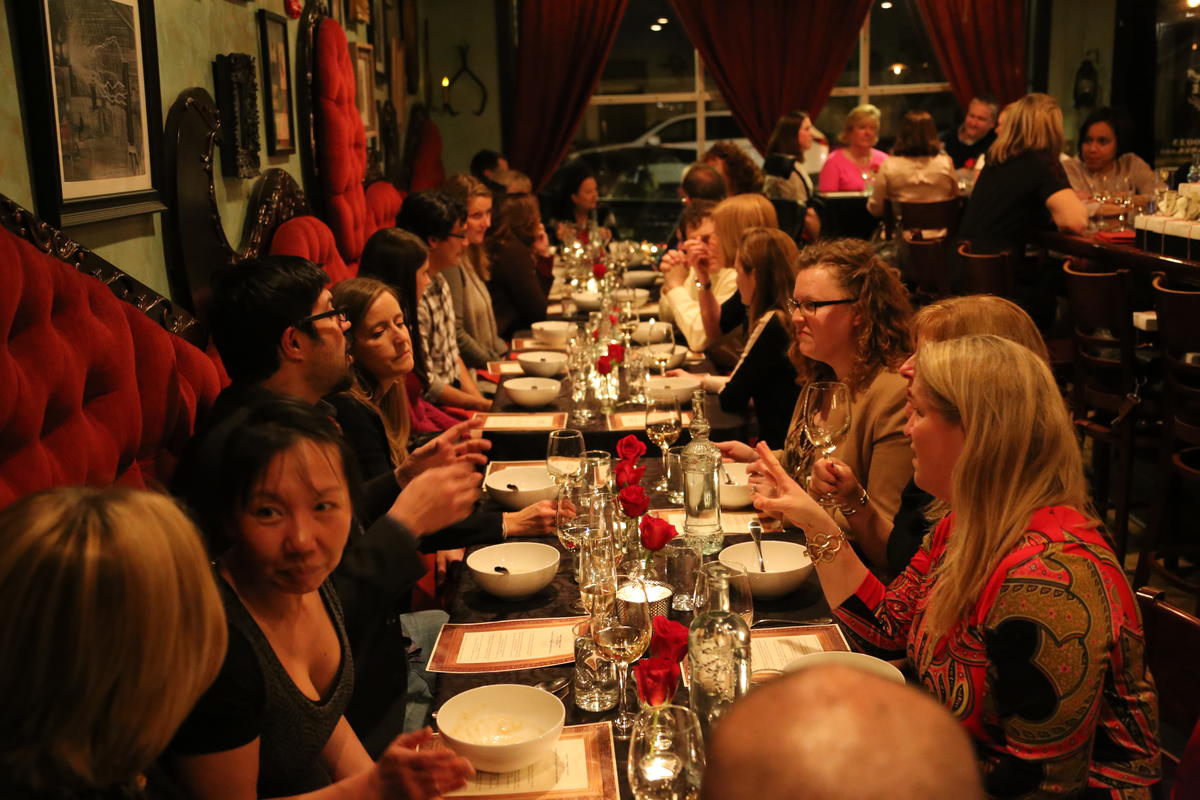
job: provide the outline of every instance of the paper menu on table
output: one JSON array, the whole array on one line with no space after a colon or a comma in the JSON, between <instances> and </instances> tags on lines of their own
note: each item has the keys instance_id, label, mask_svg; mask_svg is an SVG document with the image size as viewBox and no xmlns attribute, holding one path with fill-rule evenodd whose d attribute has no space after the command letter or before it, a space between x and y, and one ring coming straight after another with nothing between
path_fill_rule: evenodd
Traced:
<instances>
[{"instance_id":1,"label":"paper menu on table","mask_svg":"<svg viewBox=\"0 0 1200 800\"><path fill-rule=\"evenodd\" d=\"M751 670L782 670L789 664L802 656L818 652L837 651L849 652L851 648L837 624L822 625L802 625L765 629L755 629L751 631ZM682 665L684 685L689 685L688 665L685 659Z\"/></svg>"},{"instance_id":2,"label":"paper menu on table","mask_svg":"<svg viewBox=\"0 0 1200 800\"><path fill-rule=\"evenodd\" d=\"M610 722L601 722L564 727L553 752L529 767L508 773L479 772L464 787L444 796L459 798L513 798L553 798L557 800L604 800L619 797L615 756ZM430 746L445 746L435 737Z\"/></svg>"},{"instance_id":3,"label":"paper menu on table","mask_svg":"<svg viewBox=\"0 0 1200 800\"><path fill-rule=\"evenodd\" d=\"M566 422L567 414L560 412L548 414L535 414L515 413L511 414L499 413L484 414L484 430L549 431L564 427Z\"/></svg>"},{"instance_id":4,"label":"paper menu on table","mask_svg":"<svg viewBox=\"0 0 1200 800\"><path fill-rule=\"evenodd\" d=\"M523 619L480 623L443 625L433 649L428 668L432 672L470 673L511 671L571 663L574 659L574 628L588 617Z\"/></svg>"},{"instance_id":5,"label":"paper menu on table","mask_svg":"<svg viewBox=\"0 0 1200 800\"><path fill-rule=\"evenodd\" d=\"M617 412L609 415L607 421L610 430L645 430L645 411L636 411L634 412ZM681 411L681 426L686 427L691 424L691 411Z\"/></svg>"},{"instance_id":6,"label":"paper menu on table","mask_svg":"<svg viewBox=\"0 0 1200 800\"><path fill-rule=\"evenodd\" d=\"M556 345L543 343L532 337L526 338L518 337L512 339L510 349L514 351L554 351L565 352L569 349L566 344Z\"/></svg>"},{"instance_id":7,"label":"paper menu on table","mask_svg":"<svg viewBox=\"0 0 1200 800\"><path fill-rule=\"evenodd\" d=\"M503 375L524 375L524 370L518 362L514 361L492 361L487 363L487 372Z\"/></svg>"}]
</instances>

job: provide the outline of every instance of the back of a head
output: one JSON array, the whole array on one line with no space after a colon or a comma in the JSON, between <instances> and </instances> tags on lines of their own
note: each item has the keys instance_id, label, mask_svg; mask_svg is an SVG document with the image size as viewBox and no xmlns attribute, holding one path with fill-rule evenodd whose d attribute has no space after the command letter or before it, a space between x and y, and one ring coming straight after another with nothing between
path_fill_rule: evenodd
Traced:
<instances>
[{"instance_id":1,"label":"back of a head","mask_svg":"<svg viewBox=\"0 0 1200 800\"><path fill-rule=\"evenodd\" d=\"M773 154L777 153L801 158L803 154L799 150L798 134L803 123L808 117L807 113L800 111L791 111L780 117L767 143L766 154Z\"/></svg>"},{"instance_id":2,"label":"back of a head","mask_svg":"<svg viewBox=\"0 0 1200 800\"><path fill-rule=\"evenodd\" d=\"M528 175L517 170L509 168L499 170L491 176L494 181L504 186L507 193L513 195L529 194L533 192L532 182Z\"/></svg>"},{"instance_id":3,"label":"back of a head","mask_svg":"<svg viewBox=\"0 0 1200 800\"><path fill-rule=\"evenodd\" d=\"M1030 151L1039 152L1056 160L1064 147L1063 115L1058 103L1052 96L1041 93L1031 93L1010 104L1004 110L1004 123L996 140L987 153L987 162L997 164Z\"/></svg>"},{"instance_id":4,"label":"back of a head","mask_svg":"<svg viewBox=\"0 0 1200 800\"><path fill-rule=\"evenodd\" d=\"M912 157L934 156L941 152L941 144L935 123L931 115L925 111L910 111L905 114L892 150L892 155Z\"/></svg>"},{"instance_id":5,"label":"back of a head","mask_svg":"<svg viewBox=\"0 0 1200 800\"><path fill-rule=\"evenodd\" d=\"M485 177L487 172L495 171L500 168L501 154L492 150L484 149L477 152L472 158L469 165L469 172L476 178L481 180Z\"/></svg>"},{"instance_id":6,"label":"back of a head","mask_svg":"<svg viewBox=\"0 0 1200 800\"><path fill-rule=\"evenodd\" d=\"M5 699L0 711L0 793L14 789L66 796L86 790L133 786L140 773L157 757L219 670L225 651L227 633L223 608L200 536L168 496L126 488L63 487L27 496L0 512L0 691Z\"/></svg>"},{"instance_id":7,"label":"back of a head","mask_svg":"<svg viewBox=\"0 0 1200 800\"><path fill-rule=\"evenodd\" d=\"M718 160L724 163L725 173L728 177L727 194L732 195L762 192L764 177L762 171L754 162L745 151L732 141L723 140L714 143L704 155L702 159L706 164Z\"/></svg>"},{"instance_id":8,"label":"back of a head","mask_svg":"<svg viewBox=\"0 0 1200 800\"><path fill-rule=\"evenodd\" d=\"M692 201L703 200L718 202L725 199L727 192L724 180L720 173L713 166L703 163L695 163L688 168L681 183L681 188L685 197Z\"/></svg>"},{"instance_id":9,"label":"back of a head","mask_svg":"<svg viewBox=\"0 0 1200 800\"><path fill-rule=\"evenodd\" d=\"M745 229L752 227L765 227L778 228L778 216L772 203L764 195L747 193L731 196L722 201L714 208L712 215L722 251L725 265L729 267L733 266L742 234Z\"/></svg>"},{"instance_id":10,"label":"back of a head","mask_svg":"<svg viewBox=\"0 0 1200 800\"><path fill-rule=\"evenodd\" d=\"M213 341L232 380L243 383L256 383L268 379L279 367L278 346L284 330L310 314L328 279L326 273L310 261L299 257L275 255L241 261L218 272L213 282L208 321Z\"/></svg>"},{"instance_id":11,"label":"back of a head","mask_svg":"<svg viewBox=\"0 0 1200 800\"><path fill-rule=\"evenodd\" d=\"M1029 349L1045 361L1049 362L1049 355L1043 338L1029 314L1011 301L994 295L972 295L942 299L923 307L913 317L912 331L919 346L922 341L935 342L972 335L996 335L1013 341Z\"/></svg>"},{"instance_id":12,"label":"back of a head","mask_svg":"<svg viewBox=\"0 0 1200 800\"><path fill-rule=\"evenodd\" d=\"M410 195L405 198L396 222L397 226L414 234L428 244L435 239L447 239L456 223L465 221L466 215L465 205L436 190L424 190Z\"/></svg>"},{"instance_id":13,"label":"back of a head","mask_svg":"<svg viewBox=\"0 0 1200 800\"><path fill-rule=\"evenodd\" d=\"M950 713L926 694L856 669L824 665L770 681L735 703L719 722L708 742L708 757L702 794L703 800L843 800L973 800L984 797L975 757L966 733Z\"/></svg>"},{"instance_id":14,"label":"back of a head","mask_svg":"<svg viewBox=\"0 0 1200 800\"><path fill-rule=\"evenodd\" d=\"M493 250L513 240L530 245L536 236L538 227L541 221L539 204L536 197L530 194L508 194L501 202L493 217L493 226L488 236L489 247Z\"/></svg>"}]
</instances>

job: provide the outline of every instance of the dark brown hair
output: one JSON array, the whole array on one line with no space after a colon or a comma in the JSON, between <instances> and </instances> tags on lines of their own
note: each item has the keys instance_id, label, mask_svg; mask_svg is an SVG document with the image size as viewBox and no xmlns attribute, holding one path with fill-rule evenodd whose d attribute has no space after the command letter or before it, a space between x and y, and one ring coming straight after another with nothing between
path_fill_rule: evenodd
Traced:
<instances>
[{"instance_id":1,"label":"dark brown hair","mask_svg":"<svg viewBox=\"0 0 1200 800\"><path fill-rule=\"evenodd\" d=\"M925 111L909 111L904 116L897 137L891 152L891 155L911 157L928 157L937 155L943 150L932 115Z\"/></svg>"},{"instance_id":2,"label":"dark brown hair","mask_svg":"<svg viewBox=\"0 0 1200 800\"><path fill-rule=\"evenodd\" d=\"M778 153L802 159L803 155L799 150L798 133L805 120L809 119L809 115L803 111L796 110L787 113L780 117L767 143L766 154L773 154Z\"/></svg>"},{"instance_id":3,"label":"dark brown hair","mask_svg":"<svg viewBox=\"0 0 1200 800\"><path fill-rule=\"evenodd\" d=\"M536 197L528 194L513 195L508 193L501 203L495 215L492 229L488 235L485 245L489 259L494 262L503 248L514 241L526 246L531 246L537 234L538 227L541 222L540 211Z\"/></svg>"},{"instance_id":4,"label":"dark brown hair","mask_svg":"<svg viewBox=\"0 0 1200 800\"><path fill-rule=\"evenodd\" d=\"M737 261L743 270L755 276L755 290L749 308L749 315L752 326L764 314L770 312L786 313L786 299L790 296L795 278L798 250L792 238L778 228L762 227L751 227L744 231L737 252ZM792 326L784 324L790 338Z\"/></svg>"},{"instance_id":5,"label":"dark brown hair","mask_svg":"<svg viewBox=\"0 0 1200 800\"><path fill-rule=\"evenodd\" d=\"M728 195L762 192L764 177L761 170L742 149L732 142L727 140L717 142L704 154L703 161L708 162L719 159L723 162L730 185L726 187Z\"/></svg>"}]
</instances>

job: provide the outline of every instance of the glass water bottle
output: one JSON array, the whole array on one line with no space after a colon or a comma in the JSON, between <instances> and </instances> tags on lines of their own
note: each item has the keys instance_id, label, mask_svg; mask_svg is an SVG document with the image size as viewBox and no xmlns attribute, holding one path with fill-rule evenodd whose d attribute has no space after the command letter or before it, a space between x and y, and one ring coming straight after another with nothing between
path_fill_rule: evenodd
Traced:
<instances>
[{"instance_id":1,"label":"glass water bottle","mask_svg":"<svg viewBox=\"0 0 1200 800\"><path fill-rule=\"evenodd\" d=\"M736 699L749 691L751 670L751 637L749 627L742 615L730 611L727 569L710 568L705 575L706 610L699 614L690 625L688 655L690 672L689 703L700 722L705 739L709 737L712 725Z\"/></svg>"},{"instance_id":2,"label":"glass water bottle","mask_svg":"<svg viewBox=\"0 0 1200 800\"><path fill-rule=\"evenodd\" d=\"M721 450L709 440L710 426L705 414L705 394L702 389L695 392L692 399L692 419L689 427L690 441L683 450L682 459L684 474L684 500L685 518L683 536L704 555L718 554L723 545L720 498L720 476Z\"/></svg>"}]
</instances>

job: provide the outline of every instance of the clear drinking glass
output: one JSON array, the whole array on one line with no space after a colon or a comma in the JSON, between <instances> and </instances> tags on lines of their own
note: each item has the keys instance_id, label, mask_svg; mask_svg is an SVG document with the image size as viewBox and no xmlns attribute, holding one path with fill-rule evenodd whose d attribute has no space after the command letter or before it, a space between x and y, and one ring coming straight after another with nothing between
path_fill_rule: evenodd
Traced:
<instances>
[{"instance_id":1,"label":"clear drinking glass","mask_svg":"<svg viewBox=\"0 0 1200 800\"><path fill-rule=\"evenodd\" d=\"M662 470L660 480L650 488L657 491L667 491L667 455L669 447L677 441L682 429L682 423L679 405L673 393L667 392L652 392L647 399L645 425L648 438L661 449Z\"/></svg>"},{"instance_id":2,"label":"clear drinking glass","mask_svg":"<svg viewBox=\"0 0 1200 800\"><path fill-rule=\"evenodd\" d=\"M803 394L803 421L806 437L823 459L830 457L841 443L849 429L851 421L850 387L839 381L820 381L807 384ZM826 509L836 507L836 499L821 496L817 501Z\"/></svg>"},{"instance_id":3,"label":"clear drinking glass","mask_svg":"<svg viewBox=\"0 0 1200 800\"><path fill-rule=\"evenodd\" d=\"M696 617L712 608L714 598L707 585L710 576L721 575L728 586L729 611L741 615L748 626L753 626L753 600L748 576L744 566L717 561L703 564L698 573L693 601L693 607Z\"/></svg>"},{"instance_id":4,"label":"clear drinking glass","mask_svg":"<svg viewBox=\"0 0 1200 800\"><path fill-rule=\"evenodd\" d=\"M579 587L582 605L593 620L606 614L615 601L617 576L615 547L612 538L600 528L589 528L580 543L579 560Z\"/></svg>"},{"instance_id":5,"label":"clear drinking glass","mask_svg":"<svg viewBox=\"0 0 1200 800\"><path fill-rule=\"evenodd\" d=\"M667 581L673 589L671 608L677 611L691 611L694 607L693 591L697 581L698 571L702 562L702 556L698 548L694 546L693 542L683 537L676 537L665 545Z\"/></svg>"},{"instance_id":6,"label":"clear drinking glass","mask_svg":"<svg viewBox=\"0 0 1200 800\"><path fill-rule=\"evenodd\" d=\"M702 776L705 765L705 749L698 719L690 709L682 706L668 705L644 710L638 715L632 731L627 766L630 789L637 800L696 800L699 796Z\"/></svg>"},{"instance_id":7,"label":"clear drinking glass","mask_svg":"<svg viewBox=\"0 0 1200 800\"><path fill-rule=\"evenodd\" d=\"M585 621L575 627L575 662L572 691L576 706L587 711L597 712L611 709L616 705L618 682L616 664L600 655L590 632L590 621Z\"/></svg>"},{"instance_id":8,"label":"clear drinking glass","mask_svg":"<svg viewBox=\"0 0 1200 800\"><path fill-rule=\"evenodd\" d=\"M618 687L619 713L613 721L614 735L617 739L628 739L635 717L628 708L628 674L630 665L643 655L648 646L652 631L651 617L649 611L649 600L643 580L639 576L617 575L618 598L607 612L594 618L592 626L592 635L601 655L618 664Z\"/></svg>"},{"instance_id":9,"label":"clear drinking glass","mask_svg":"<svg viewBox=\"0 0 1200 800\"><path fill-rule=\"evenodd\" d=\"M612 471L612 455L602 450L587 450L584 455L584 462L582 480L585 486L595 488L609 488Z\"/></svg>"},{"instance_id":10,"label":"clear drinking glass","mask_svg":"<svg viewBox=\"0 0 1200 800\"><path fill-rule=\"evenodd\" d=\"M683 456L684 446L673 446L668 449L667 458L667 498L671 503L680 504L684 503L684 481Z\"/></svg>"},{"instance_id":11,"label":"clear drinking glass","mask_svg":"<svg viewBox=\"0 0 1200 800\"><path fill-rule=\"evenodd\" d=\"M586 449L582 432L574 429L560 429L549 432L546 461L548 470L560 486L578 477L582 471L584 454Z\"/></svg>"}]
</instances>

